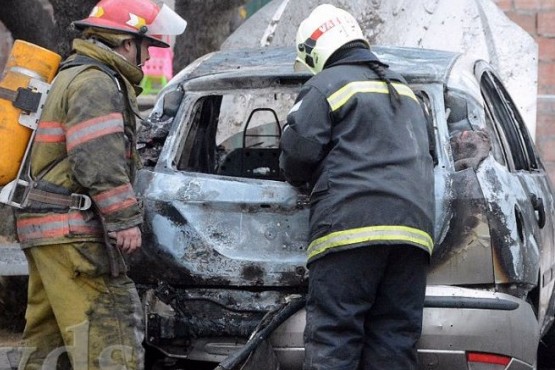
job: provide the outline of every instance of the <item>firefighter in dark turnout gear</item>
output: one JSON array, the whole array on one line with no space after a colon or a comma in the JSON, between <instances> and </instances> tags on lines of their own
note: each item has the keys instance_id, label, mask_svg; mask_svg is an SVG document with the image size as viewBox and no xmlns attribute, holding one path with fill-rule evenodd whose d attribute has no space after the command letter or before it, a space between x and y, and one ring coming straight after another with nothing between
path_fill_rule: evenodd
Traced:
<instances>
[{"instance_id":1,"label":"firefighter in dark turnout gear","mask_svg":"<svg viewBox=\"0 0 555 370\"><path fill-rule=\"evenodd\" d=\"M32 146L29 170L32 181L26 196L25 208L17 213L17 233L29 265L28 305L23 339L28 352L22 358L20 369L50 369L69 367L68 359L74 369L104 369L113 368L142 369L144 357L141 303L134 284L127 275L122 252L129 254L141 246L142 212L132 186L139 160L136 150L136 97L143 74L141 66L149 57L148 46L169 47L161 36L182 33L187 23L166 6L160 7L150 0L101 0L87 18L73 23L82 31L82 39L74 39L72 54L63 64L53 84L45 105Z\"/></svg>"},{"instance_id":2,"label":"firefighter in dark turnout gear","mask_svg":"<svg viewBox=\"0 0 555 370\"><path fill-rule=\"evenodd\" d=\"M297 35L297 65L304 65L315 74L303 87L288 117L281 141L280 167L290 184L310 188L310 242L308 248L309 286L305 335L305 370L416 369L416 343L421 334L427 267L434 243L432 222L434 205L433 164L429 150L426 120L417 98L401 76L393 72L371 52L356 20L346 11L327 4L318 7L301 23Z\"/></svg>"}]
</instances>

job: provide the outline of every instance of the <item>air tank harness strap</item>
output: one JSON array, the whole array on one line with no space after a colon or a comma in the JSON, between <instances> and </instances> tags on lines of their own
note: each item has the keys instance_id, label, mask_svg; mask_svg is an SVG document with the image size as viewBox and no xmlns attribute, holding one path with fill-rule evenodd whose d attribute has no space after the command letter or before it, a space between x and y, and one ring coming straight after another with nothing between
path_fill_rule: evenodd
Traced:
<instances>
[{"instance_id":1,"label":"air tank harness strap","mask_svg":"<svg viewBox=\"0 0 555 370\"><path fill-rule=\"evenodd\" d=\"M64 159L62 158L53 162L40 172L35 178L31 175L29 165L27 168L28 174L27 176L29 180L23 197L22 208L40 210L47 210L52 209L60 211L75 210L79 210L84 211L90 209L92 205L92 201L90 197L84 194L72 193L65 187L51 183L42 179L46 174L61 162Z\"/></svg>"},{"instance_id":2,"label":"air tank harness strap","mask_svg":"<svg viewBox=\"0 0 555 370\"><path fill-rule=\"evenodd\" d=\"M88 195L73 193L69 195L59 194L38 189L35 187L30 187L27 194L26 200L38 202L45 204L62 207L71 210L79 210L83 211L91 208L92 204L91 198Z\"/></svg>"},{"instance_id":3,"label":"air tank harness strap","mask_svg":"<svg viewBox=\"0 0 555 370\"><path fill-rule=\"evenodd\" d=\"M0 86L0 99L6 100L11 102L15 107L24 111L28 113L32 113L37 112L40 102L42 94L34 91L30 88L26 88L20 87L16 90L11 90Z\"/></svg>"},{"instance_id":4,"label":"air tank harness strap","mask_svg":"<svg viewBox=\"0 0 555 370\"><path fill-rule=\"evenodd\" d=\"M123 103L140 121L144 121L144 119L134 106L130 103L125 82L122 79L120 74L109 66L93 58L83 55L76 55L73 59L65 61L60 65L60 70L68 69L73 67L86 65L89 66L93 66L99 69L111 77L114 82L115 83Z\"/></svg>"}]
</instances>

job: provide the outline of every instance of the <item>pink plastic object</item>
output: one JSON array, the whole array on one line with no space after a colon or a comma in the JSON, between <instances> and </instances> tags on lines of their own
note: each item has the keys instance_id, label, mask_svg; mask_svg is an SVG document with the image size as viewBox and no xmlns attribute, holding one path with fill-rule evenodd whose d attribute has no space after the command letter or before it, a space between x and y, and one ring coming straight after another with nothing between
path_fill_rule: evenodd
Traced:
<instances>
[{"instance_id":1,"label":"pink plastic object","mask_svg":"<svg viewBox=\"0 0 555 370\"><path fill-rule=\"evenodd\" d=\"M161 90L173 76L173 52L171 48L167 48L149 47L150 58L143 66L144 77L141 83L141 87L143 88L145 94L155 94Z\"/></svg>"}]
</instances>

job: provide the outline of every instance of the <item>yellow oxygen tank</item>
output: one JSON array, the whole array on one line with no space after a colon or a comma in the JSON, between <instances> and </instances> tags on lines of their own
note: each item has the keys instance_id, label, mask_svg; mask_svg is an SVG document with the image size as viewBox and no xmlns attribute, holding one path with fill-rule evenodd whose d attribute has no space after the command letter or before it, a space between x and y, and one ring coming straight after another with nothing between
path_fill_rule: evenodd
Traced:
<instances>
[{"instance_id":1,"label":"yellow oxygen tank","mask_svg":"<svg viewBox=\"0 0 555 370\"><path fill-rule=\"evenodd\" d=\"M41 106L38 111L26 110L25 105L16 104L21 101L37 100L36 96L40 97L40 104L43 104L48 90L44 91L45 86L47 87L56 75L61 59L60 55L34 44L20 40L16 40L13 45L0 82L0 187L5 185L16 178L32 133L39 119Z\"/></svg>"}]
</instances>

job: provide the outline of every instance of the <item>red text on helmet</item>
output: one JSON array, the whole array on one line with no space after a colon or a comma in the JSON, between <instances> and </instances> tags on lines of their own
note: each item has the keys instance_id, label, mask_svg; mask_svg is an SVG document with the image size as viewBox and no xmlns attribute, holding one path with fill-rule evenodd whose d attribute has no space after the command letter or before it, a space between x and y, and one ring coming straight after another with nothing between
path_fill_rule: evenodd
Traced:
<instances>
[{"instance_id":1,"label":"red text on helmet","mask_svg":"<svg viewBox=\"0 0 555 370\"><path fill-rule=\"evenodd\" d=\"M325 33L327 32L336 26L340 25L342 23L340 19L338 18L334 18L336 19L332 19L328 20L318 27L313 33L310 38L311 39L315 41Z\"/></svg>"}]
</instances>

